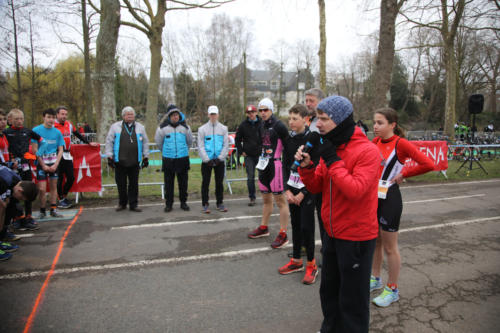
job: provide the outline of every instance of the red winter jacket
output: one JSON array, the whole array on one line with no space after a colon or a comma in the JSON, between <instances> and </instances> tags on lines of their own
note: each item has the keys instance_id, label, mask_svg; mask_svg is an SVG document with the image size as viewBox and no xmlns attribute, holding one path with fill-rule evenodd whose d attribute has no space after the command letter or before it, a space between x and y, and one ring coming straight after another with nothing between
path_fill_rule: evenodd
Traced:
<instances>
[{"instance_id":1,"label":"red winter jacket","mask_svg":"<svg viewBox=\"0 0 500 333\"><path fill-rule=\"evenodd\" d=\"M336 153L342 160L333 163L328 169L322 158L317 168L299 168L299 173L303 182L311 193L322 193L322 205L321 214L325 230L329 236L334 238L354 241L364 241L376 238L378 234L377 210L378 202L378 176L381 158L378 148L372 143L367 138L357 126L350 141L338 147Z\"/></svg>"}]
</instances>

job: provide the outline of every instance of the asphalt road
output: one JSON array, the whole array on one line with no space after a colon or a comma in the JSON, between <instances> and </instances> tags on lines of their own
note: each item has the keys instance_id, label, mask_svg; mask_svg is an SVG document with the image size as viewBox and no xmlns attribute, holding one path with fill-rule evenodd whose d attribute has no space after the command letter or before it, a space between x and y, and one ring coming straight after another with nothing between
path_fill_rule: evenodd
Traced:
<instances>
[{"instance_id":1,"label":"asphalt road","mask_svg":"<svg viewBox=\"0 0 500 333\"><path fill-rule=\"evenodd\" d=\"M62 248L61 240L70 225L70 220L41 223L41 229L19 241L20 248L8 262L0 262L0 332L6 332L92 332L317 332L322 319L318 293L320 281L310 287L301 283L302 273L280 276L276 270L288 261L287 253L291 248L272 250L269 245L278 230L278 216L271 217L271 237L250 241L245 234L258 225L262 206L247 207L247 199L226 196L227 213L200 214L200 202L191 202L191 212L185 213L175 203L173 212L165 214L161 203L142 203L143 213L117 212L111 207L85 208L69 231ZM498 332L500 322L500 179L480 182L408 186L402 188L404 207L400 237L402 265L400 284L400 301L385 309L371 305L371 332ZM46 279L59 250L60 255L51 277ZM38 295L39 301L33 312Z\"/></svg>"}]
</instances>

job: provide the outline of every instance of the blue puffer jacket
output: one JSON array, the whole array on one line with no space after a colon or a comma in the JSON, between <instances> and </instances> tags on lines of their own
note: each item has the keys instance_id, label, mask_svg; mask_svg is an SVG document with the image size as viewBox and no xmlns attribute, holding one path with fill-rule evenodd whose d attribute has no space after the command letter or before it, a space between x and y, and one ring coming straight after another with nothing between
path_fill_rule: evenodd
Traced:
<instances>
[{"instance_id":1,"label":"blue puffer jacket","mask_svg":"<svg viewBox=\"0 0 500 333\"><path fill-rule=\"evenodd\" d=\"M185 115L177 109L173 109L167 113L165 119L156 130L155 141L164 158L169 158L174 159L187 157L189 154L189 147L191 146L193 139L192 133L190 127L185 122ZM180 121L173 125L170 121L170 116L174 111L180 114Z\"/></svg>"},{"instance_id":2,"label":"blue puffer jacket","mask_svg":"<svg viewBox=\"0 0 500 333\"><path fill-rule=\"evenodd\" d=\"M224 162L228 154L228 131L227 127L216 121L216 123L212 123L209 121L198 129L198 151L199 155L203 162L207 162L213 159L218 159Z\"/></svg>"}]
</instances>

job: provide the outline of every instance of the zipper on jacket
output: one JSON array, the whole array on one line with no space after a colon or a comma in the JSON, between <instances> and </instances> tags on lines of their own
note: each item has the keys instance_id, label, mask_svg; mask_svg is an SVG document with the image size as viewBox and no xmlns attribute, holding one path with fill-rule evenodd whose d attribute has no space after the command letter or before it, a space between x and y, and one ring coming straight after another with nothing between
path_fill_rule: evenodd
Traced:
<instances>
[{"instance_id":1,"label":"zipper on jacket","mask_svg":"<svg viewBox=\"0 0 500 333\"><path fill-rule=\"evenodd\" d=\"M216 150L215 134L215 124L212 125L213 131L213 153L215 156Z\"/></svg>"},{"instance_id":2,"label":"zipper on jacket","mask_svg":"<svg viewBox=\"0 0 500 333\"><path fill-rule=\"evenodd\" d=\"M333 234L332 217L332 207L333 203L332 192L332 182L331 178L329 178L330 196L330 215L330 228L332 236L333 239Z\"/></svg>"},{"instance_id":3,"label":"zipper on jacket","mask_svg":"<svg viewBox=\"0 0 500 333\"><path fill-rule=\"evenodd\" d=\"M176 128L174 128L174 141L175 153L174 157L175 155L174 159L175 158L179 157L177 156L177 152L176 137Z\"/></svg>"}]
</instances>

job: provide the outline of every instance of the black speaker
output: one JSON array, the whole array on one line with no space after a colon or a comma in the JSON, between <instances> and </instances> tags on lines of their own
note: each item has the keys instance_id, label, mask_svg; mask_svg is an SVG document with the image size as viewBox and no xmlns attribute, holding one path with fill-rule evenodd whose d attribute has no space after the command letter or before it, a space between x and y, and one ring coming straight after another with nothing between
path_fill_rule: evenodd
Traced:
<instances>
[{"instance_id":1,"label":"black speaker","mask_svg":"<svg viewBox=\"0 0 500 333\"><path fill-rule=\"evenodd\" d=\"M470 114L478 114L482 112L483 111L484 101L484 96L481 94L474 94L469 97L469 101L468 108Z\"/></svg>"}]
</instances>

